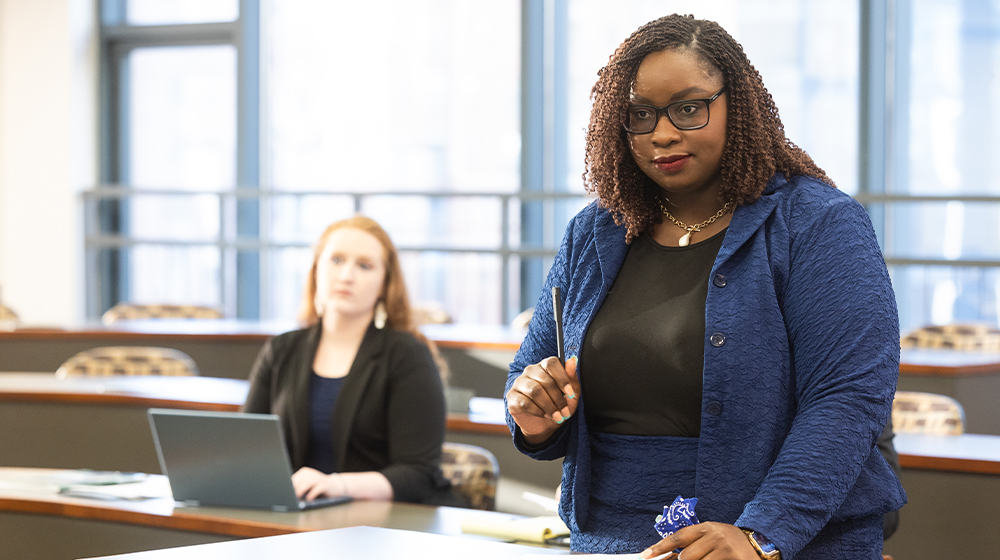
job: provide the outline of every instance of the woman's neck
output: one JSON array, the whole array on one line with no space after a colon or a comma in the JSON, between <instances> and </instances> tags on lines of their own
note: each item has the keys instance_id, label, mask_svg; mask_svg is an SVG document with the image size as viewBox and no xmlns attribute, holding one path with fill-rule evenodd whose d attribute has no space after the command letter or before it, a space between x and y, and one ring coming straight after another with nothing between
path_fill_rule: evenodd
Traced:
<instances>
[{"instance_id":1,"label":"woman's neck","mask_svg":"<svg viewBox=\"0 0 1000 560\"><path fill-rule=\"evenodd\" d=\"M362 339L370 324L373 318L373 312L365 314L349 316L334 313L329 313L322 317L323 339L328 337L336 339L358 340Z\"/></svg>"},{"instance_id":2,"label":"woman's neck","mask_svg":"<svg viewBox=\"0 0 1000 560\"><path fill-rule=\"evenodd\" d=\"M358 350L372 320L372 314L357 316L343 316L330 313L322 318L322 331L321 336L313 364L313 369L319 376L335 378L346 376L349 372Z\"/></svg>"}]
</instances>

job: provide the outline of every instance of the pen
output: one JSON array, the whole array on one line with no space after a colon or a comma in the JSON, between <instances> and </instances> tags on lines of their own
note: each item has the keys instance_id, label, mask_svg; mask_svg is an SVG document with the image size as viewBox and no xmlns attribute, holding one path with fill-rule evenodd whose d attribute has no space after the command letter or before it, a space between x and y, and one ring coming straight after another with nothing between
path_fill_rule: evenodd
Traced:
<instances>
[{"instance_id":1,"label":"pen","mask_svg":"<svg viewBox=\"0 0 1000 560\"><path fill-rule=\"evenodd\" d=\"M557 353L557 357L562 364L565 364L565 356L563 338L562 313L562 306L560 294L560 289L557 285L552 287L553 305L553 309L555 322Z\"/></svg>"}]
</instances>

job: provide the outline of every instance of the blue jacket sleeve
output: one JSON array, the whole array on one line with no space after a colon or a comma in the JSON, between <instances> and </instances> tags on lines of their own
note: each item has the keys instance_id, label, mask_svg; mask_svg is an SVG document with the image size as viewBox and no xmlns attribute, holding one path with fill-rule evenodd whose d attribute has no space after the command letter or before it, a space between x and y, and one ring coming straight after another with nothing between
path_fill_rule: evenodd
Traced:
<instances>
[{"instance_id":1,"label":"blue jacket sleeve","mask_svg":"<svg viewBox=\"0 0 1000 560\"><path fill-rule=\"evenodd\" d=\"M560 286L565 298L568 291L572 289L570 282L572 275L570 266L574 243L574 236L580 226L578 222L586 212L581 212L568 225L561 245L547 276L542 293L536 303L528 331L512 363L506 384L504 401L506 409L506 394L527 366L537 363L546 358L557 355L555 335L555 325L551 292L553 286ZM512 433L515 447L524 454L539 460L554 460L564 456L567 448L569 430L563 427L550 440L540 447L527 446L519 427L515 423L508 410L506 414L506 421ZM578 415L574 415L570 422L576 422Z\"/></svg>"},{"instance_id":2,"label":"blue jacket sleeve","mask_svg":"<svg viewBox=\"0 0 1000 560\"><path fill-rule=\"evenodd\" d=\"M791 352L796 410L789 433L755 497L747 504L735 525L759 530L777 543L784 555L795 556L835 515L857 483L890 414L899 365L899 331L895 299L886 267L864 208L847 196L798 201L788 218L792 232L782 308Z\"/></svg>"}]
</instances>

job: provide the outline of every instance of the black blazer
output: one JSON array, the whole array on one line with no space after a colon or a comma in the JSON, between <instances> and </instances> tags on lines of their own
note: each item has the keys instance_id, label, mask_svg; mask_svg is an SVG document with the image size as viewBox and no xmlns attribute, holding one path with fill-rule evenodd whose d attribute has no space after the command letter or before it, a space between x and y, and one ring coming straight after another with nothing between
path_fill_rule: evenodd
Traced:
<instances>
[{"instance_id":1,"label":"black blazer","mask_svg":"<svg viewBox=\"0 0 1000 560\"><path fill-rule=\"evenodd\" d=\"M333 412L331 435L337 460L336 472L379 471L390 481L395 500L418 503L439 501L435 496L448 493L449 483L441 474L439 466L445 430L445 403L442 383L437 368L427 347L410 334L388 329L377 329L372 325L365 334L354 361L344 381ZM294 471L302 468L307 456L310 407L310 377L322 330L321 323L312 327L279 335L265 344L258 356L250 377L250 388L243 411L275 414L280 416Z\"/></svg>"}]
</instances>

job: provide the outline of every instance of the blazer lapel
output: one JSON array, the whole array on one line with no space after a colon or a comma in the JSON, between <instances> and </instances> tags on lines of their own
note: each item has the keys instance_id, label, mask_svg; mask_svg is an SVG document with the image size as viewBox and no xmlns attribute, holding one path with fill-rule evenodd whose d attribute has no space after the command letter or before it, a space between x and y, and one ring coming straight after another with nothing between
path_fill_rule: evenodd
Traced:
<instances>
[{"instance_id":1,"label":"blazer lapel","mask_svg":"<svg viewBox=\"0 0 1000 560\"><path fill-rule=\"evenodd\" d=\"M379 357L383 352L385 344L385 331L376 328L371 323L364 337L337 399L332 418L331 431L336 460L336 472L342 472L345 462L347 446L349 441L353 423L366 388L379 366Z\"/></svg>"},{"instance_id":2,"label":"blazer lapel","mask_svg":"<svg viewBox=\"0 0 1000 560\"><path fill-rule=\"evenodd\" d=\"M777 206L778 202L775 192L788 183L782 173L776 173L769 182L760 198L752 204L737 206L716 259L713 271L718 269L718 266L730 257L760 229L760 227Z\"/></svg>"}]
</instances>

